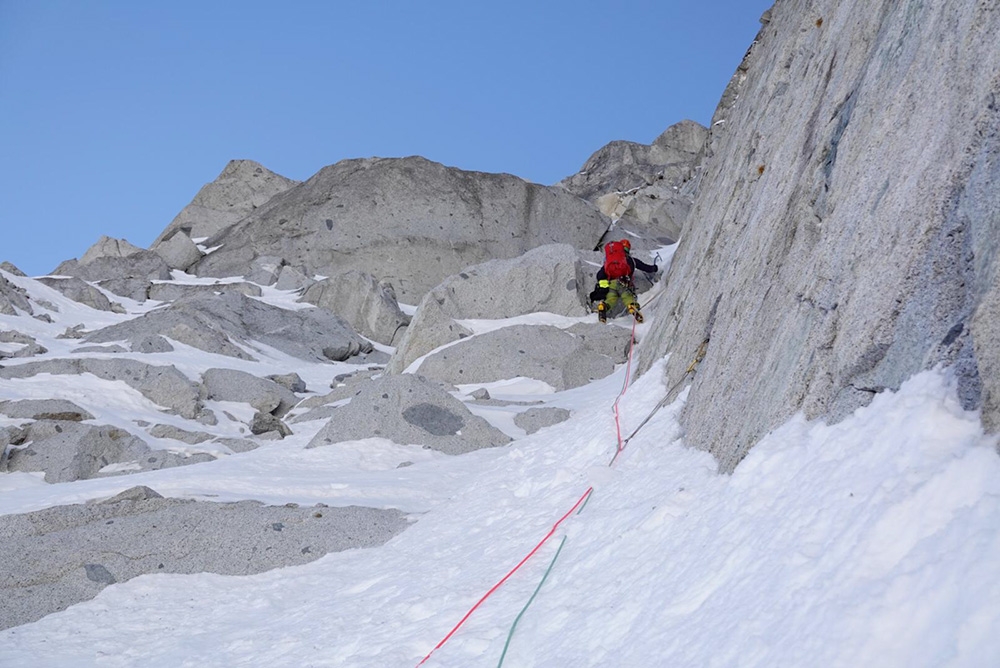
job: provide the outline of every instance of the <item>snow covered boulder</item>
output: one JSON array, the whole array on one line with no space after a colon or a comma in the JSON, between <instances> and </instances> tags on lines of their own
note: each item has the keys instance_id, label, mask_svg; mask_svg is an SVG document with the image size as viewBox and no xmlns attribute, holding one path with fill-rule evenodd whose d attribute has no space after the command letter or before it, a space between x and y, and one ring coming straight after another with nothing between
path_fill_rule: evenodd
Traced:
<instances>
[{"instance_id":1,"label":"snow covered boulder","mask_svg":"<svg viewBox=\"0 0 1000 668\"><path fill-rule=\"evenodd\" d=\"M172 282L154 282L147 291L150 300L173 302L186 297L201 295L212 295L228 293L237 293L252 297L259 297L262 293L261 286L245 281L229 281L212 284L194 284L170 281Z\"/></svg>"},{"instance_id":2,"label":"snow covered boulder","mask_svg":"<svg viewBox=\"0 0 1000 668\"><path fill-rule=\"evenodd\" d=\"M410 321L410 317L401 311L392 288L386 284L378 282L372 275L359 271L348 271L315 283L306 289L300 301L314 305L344 318L362 335L385 345L394 345Z\"/></svg>"},{"instance_id":3,"label":"snow covered boulder","mask_svg":"<svg viewBox=\"0 0 1000 668\"><path fill-rule=\"evenodd\" d=\"M48 352L46 348L42 346L31 336L15 331L0 331L0 343L15 344L21 344L20 348L0 350L0 360L10 358L23 358L41 354Z\"/></svg>"},{"instance_id":4,"label":"snow covered boulder","mask_svg":"<svg viewBox=\"0 0 1000 668\"><path fill-rule=\"evenodd\" d=\"M417 370L421 374L451 384L485 383L519 377L531 378L545 382L559 391L581 386L612 373L616 364L624 362L631 331L623 328L604 325L608 332L622 340L610 350L603 344L600 350L595 350L584 337L550 326L533 326L519 325L507 327L467 339L432 354L424 359Z\"/></svg>"},{"instance_id":5,"label":"snow covered boulder","mask_svg":"<svg viewBox=\"0 0 1000 668\"><path fill-rule=\"evenodd\" d=\"M62 263L53 271L53 275L76 277L94 283L116 294L143 302L148 296L148 290L152 280L167 280L171 278L169 266L160 256L153 252L138 248L126 241L103 236L78 260L69 260Z\"/></svg>"},{"instance_id":6,"label":"snow covered boulder","mask_svg":"<svg viewBox=\"0 0 1000 668\"><path fill-rule=\"evenodd\" d=\"M415 444L453 455L461 454L483 448L505 445L511 439L479 417L473 415L465 405L446 391L440 384L423 377L410 374L384 376L364 384L347 405L339 409L307 446L313 448L351 440L379 437L404 445Z\"/></svg>"},{"instance_id":7,"label":"snow covered boulder","mask_svg":"<svg viewBox=\"0 0 1000 668\"><path fill-rule=\"evenodd\" d=\"M298 401L296 395L289 389L271 380L260 378L239 370L218 368L210 368L203 373L202 380L207 399L222 401L243 402L260 411L278 416L285 415Z\"/></svg>"},{"instance_id":8,"label":"snow covered boulder","mask_svg":"<svg viewBox=\"0 0 1000 668\"><path fill-rule=\"evenodd\" d=\"M158 334L205 351L245 359L253 359L254 342L270 346L297 358L309 361L377 361L379 355L369 355L373 350L371 343L358 336L344 320L321 309L286 310L237 293L198 294L178 300L169 306L149 312L140 317L90 333L85 340L92 343L127 341L133 344L151 335Z\"/></svg>"},{"instance_id":9,"label":"snow covered boulder","mask_svg":"<svg viewBox=\"0 0 1000 668\"><path fill-rule=\"evenodd\" d=\"M195 418L201 409L198 387L173 366L156 366L129 359L107 359L75 358L32 361L14 366L0 367L0 378L10 379L31 377L39 374L74 375L88 373L105 380L121 380L153 402L165 407L186 418Z\"/></svg>"},{"instance_id":10,"label":"snow covered boulder","mask_svg":"<svg viewBox=\"0 0 1000 668\"><path fill-rule=\"evenodd\" d=\"M93 415L68 400L58 399L44 399L36 400L0 401L0 414L13 418L38 420L83 421L93 419Z\"/></svg>"},{"instance_id":11,"label":"snow covered boulder","mask_svg":"<svg viewBox=\"0 0 1000 668\"><path fill-rule=\"evenodd\" d=\"M577 251L568 244L551 244L536 248L517 258L491 261L469 267L460 273L448 278L424 297L411 324L390 361L390 372L400 373L419 357L440 346L467 336L471 332L454 321L462 319L501 319L541 311L567 316L583 316L590 279Z\"/></svg>"},{"instance_id":12,"label":"snow covered boulder","mask_svg":"<svg viewBox=\"0 0 1000 668\"><path fill-rule=\"evenodd\" d=\"M208 461L214 458L208 455L181 456L163 451L154 451L141 439L121 429L105 425L98 426L58 420L41 420L24 427L23 444L10 449L6 464L7 471L43 472L45 481L51 483L68 482L99 477Z\"/></svg>"},{"instance_id":13,"label":"snow covered boulder","mask_svg":"<svg viewBox=\"0 0 1000 668\"><path fill-rule=\"evenodd\" d=\"M68 298L96 310L106 311L125 312L120 304L113 304L103 292L79 278L75 277L64 278L54 277L40 277L38 281L58 291Z\"/></svg>"},{"instance_id":14,"label":"snow covered boulder","mask_svg":"<svg viewBox=\"0 0 1000 668\"><path fill-rule=\"evenodd\" d=\"M276 283L281 272L286 263L284 259L278 256L271 255L257 256L250 264L248 270L243 275L247 280L260 285L269 286Z\"/></svg>"},{"instance_id":15,"label":"snow covered boulder","mask_svg":"<svg viewBox=\"0 0 1000 668\"><path fill-rule=\"evenodd\" d=\"M0 564L0 629L23 625L93 597L109 584L121 583L139 575L158 573L214 573L228 575L247 575L312 562L328 553L380 545L410 526L403 512L353 506L343 508L282 506L267 506L256 502L218 503L165 498L148 487L133 487L105 501L54 507L29 513L0 516L0 530L7 553L19 555Z\"/></svg>"},{"instance_id":16,"label":"snow covered boulder","mask_svg":"<svg viewBox=\"0 0 1000 668\"><path fill-rule=\"evenodd\" d=\"M528 434L532 434L544 428L558 424L567 420L571 415L570 411L557 407L536 407L517 414L514 418L514 423Z\"/></svg>"},{"instance_id":17,"label":"snow covered boulder","mask_svg":"<svg viewBox=\"0 0 1000 668\"><path fill-rule=\"evenodd\" d=\"M0 314L14 316L19 315L18 310L31 315L33 310L28 298L26 291L7 280L4 276L0 275Z\"/></svg>"}]
</instances>

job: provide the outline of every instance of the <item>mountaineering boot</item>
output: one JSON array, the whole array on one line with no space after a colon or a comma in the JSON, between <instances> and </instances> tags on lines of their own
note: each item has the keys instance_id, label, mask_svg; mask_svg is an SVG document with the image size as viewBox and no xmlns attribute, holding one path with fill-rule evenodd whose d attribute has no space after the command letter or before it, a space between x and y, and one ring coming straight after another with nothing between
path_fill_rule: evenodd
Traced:
<instances>
[{"instance_id":1,"label":"mountaineering boot","mask_svg":"<svg viewBox=\"0 0 1000 668\"><path fill-rule=\"evenodd\" d=\"M598 304L597 309L598 314L599 322L606 323L607 319L607 314L606 316L607 308L606 303L602 301Z\"/></svg>"},{"instance_id":2,"label":"mountaineering boot","mask_svg":"<svg viewBox=\"0 0 1000 668\"><path fill-rule=\"evenodd\" d=\"M638 307L635 303L632 303L627 306L627 310L630 314L634 316L636 323L643 323L644 319Z\"/></svg>"}]
</instances>

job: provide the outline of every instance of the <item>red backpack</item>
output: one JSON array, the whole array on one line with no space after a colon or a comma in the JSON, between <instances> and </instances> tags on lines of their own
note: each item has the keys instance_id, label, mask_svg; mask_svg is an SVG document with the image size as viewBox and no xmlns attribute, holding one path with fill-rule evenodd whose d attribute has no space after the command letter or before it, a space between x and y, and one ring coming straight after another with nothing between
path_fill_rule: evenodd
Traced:
<instances>
[{"instance_id":1,"label":"red backpack","mask_svg":"<svg viewBox=\"0 0 1000 668\"><path fill-rule=\"evenodd\" d=\"M626 251L621 241L613 241L606 244L604 248L605 252L604 270L609 280L621 279L631 275L632 269L629 264Z\"/></svg>"}]
</instances>

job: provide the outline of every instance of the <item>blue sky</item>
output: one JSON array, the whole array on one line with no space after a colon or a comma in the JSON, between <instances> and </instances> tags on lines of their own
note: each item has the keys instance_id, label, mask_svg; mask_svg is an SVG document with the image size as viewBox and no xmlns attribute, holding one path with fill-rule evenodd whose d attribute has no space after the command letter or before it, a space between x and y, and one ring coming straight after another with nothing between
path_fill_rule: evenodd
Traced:
<instances>
[{"instance_id":1,"label":"blue sky","mask_svg":"<svg viewBox=\"0 0 1000 668\"><path fill-rule=\"evenodd\" d=\"M758 19L771 0L476 2L463 1L271 2L0 0L0 260L9 260L31 275L49 273L60 261L81 255L102 233L146 247L207 182L212 181L232 158L252 159L289 178L304 180L326 165L348 158L418 155L464 169L509 173L548 185L576 172L593 152L616 138L648 143L670 125L685 118L707 124L725 86L759 28Z\"/></svg>"}]
</instances>

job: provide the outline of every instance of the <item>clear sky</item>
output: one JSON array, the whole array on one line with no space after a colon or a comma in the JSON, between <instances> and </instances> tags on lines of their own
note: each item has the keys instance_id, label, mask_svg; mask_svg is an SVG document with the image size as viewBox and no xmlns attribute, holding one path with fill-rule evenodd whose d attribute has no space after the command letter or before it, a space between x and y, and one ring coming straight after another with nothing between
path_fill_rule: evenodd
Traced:
<instances>
[{"instance_id":1,"label":"clear sky","mask_svg":"<svg viewBox=\"0 0 1000 668\"><path fill-rule=\"evenodd\" d=\"M125 0L0 0L0 255L31 275L48 273L63 260L80 256L102 233L146 247L205 184L215 179L230 159L249 158L286 177L304 181L322 167L347 158L417 155L463 169L509 173L550 185L576 172L594 151L617 139L649 143L672 123L688 118L707 124L725 86L760 27L757 20L772 0L570 0L305 2L176 0L154 3Z\"/></svg>"}]
</instances>

